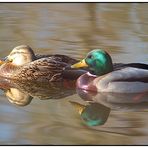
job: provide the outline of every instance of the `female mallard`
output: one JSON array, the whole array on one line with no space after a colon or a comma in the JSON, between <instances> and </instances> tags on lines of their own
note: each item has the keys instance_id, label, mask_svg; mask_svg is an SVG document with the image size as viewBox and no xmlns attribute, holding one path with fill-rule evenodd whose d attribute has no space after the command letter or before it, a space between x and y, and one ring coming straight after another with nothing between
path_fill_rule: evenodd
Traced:
<instances>
[{"instance_id":1,"label":"female mallard","mask_svg":"<svg viewBox=\"0 0 148 148\"><path fill-rule=\"evenodd\" d=\"M110 55L106 52L102 50L97 49L92 51L86 56L86 58L81 61L80 62L73 65L70 67L73 68L87 67L92 71L83 75L78 78L77 83L78 88L100 92L105 92L126 93L135 93L144 92L148 91L148 65L146 64L137 63L123 64L113 64Z\"/></svg>"},{"instance_id":2,"label":"female mallard","mask_svg":"<svg viewBox=\"0 0 148 148\"><path fill-rule=\"evenodd\" d=\"M73 80L77 78L81 75L85 73L87 71L81 70L83 71L75 70L64 70L64 68L70 65L76 63L74 62L78 61L65 55L35 55L33 51L30 46L24 45L20 45L22 46L15 47L7 57L2 61L0 61L1 66L0 67L0 76L3 77L11 79L18 80L23 81L21 80L34 81L46 82L51 81L49 82L57 81L61 81L64 79L71 79Z\"/></svg>"}]
</instances>

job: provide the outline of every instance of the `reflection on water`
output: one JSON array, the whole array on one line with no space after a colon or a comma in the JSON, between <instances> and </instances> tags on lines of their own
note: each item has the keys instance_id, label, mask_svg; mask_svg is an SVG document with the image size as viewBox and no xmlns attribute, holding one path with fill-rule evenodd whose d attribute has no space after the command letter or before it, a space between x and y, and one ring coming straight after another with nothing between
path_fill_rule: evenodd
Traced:
<instances>
[{"instance_id":1,"label":"reflection on water","mask_svg":"<svg viewBox=\"0 0 148 148\"><path fill-rule=\"evenodd\" d=\"M147 99L147 94L136 94L130 95L118 94L95 94L77 91L77 95L73 84L53 84L33 84L29 83L23 84L2 80L0 82L0 129L1 133L0 138L0 144L78 144L87 144L92 145L107 144L147 144L148 132ZM62 3L2 3L0 6L0 49L1 58L5 56L15 47L22 44L29 44L37 53L46 54L56 53L68 55L74 58L82 59L92 48L102 48L108 51L113 58L113 62L135 62L148 63L148 41L147 37L148 27L147 23L148 19L147 15L148 11L146 3ZM90 124L95 126L90 126Z\"/></svg>"},{"instance_id":2,"label":"reflection on water","mask_svg":"<svg viewBox=\"0 0 148 148\"><path fill-rule=\"evenodd\" d=\"M125 111L130 110L134 111L142 109L147 109L148 101L148 92L140 93L123 94L121 93L98 93L90 92L85 90L77 89L77 92L80 97L84 100L89 102L97 102L102 104L106 106L115 110L123 110Z\"/></svg>"},{"instance_id":3,"label":"reflection on water","mask_svg":"<svg viewBox=\"0 0 148 148\"><path fill-rule=\"evenodd\" d=\"M10 80L4 79L0 81L0 89L2 89L10 102L20 106L24 106L29 104L33 98L38 98L42 100L51 99L58 99L66 97L75 93L75 89L74 91L75 85L75 81L67 81L59 82L43 83L35 82L37 83L29 82L22 82Z\"/></svg>"},{"instance_id":4,"label":"reflection on water","mask_svg":"<svg viewBox=\"0 0 148 148\"><path fill-rule=\"evenodd\" d=\"M147 113L148 99L148 94L147 92L140 94L127 94L105 93L97 93L89 92L85 90L77 89L77 92L80 97L85 101L89 103L89 105L84 105L80 104L77 102L73 103L79 112L79 113L88 126L95 126L104 125L100 128L101 127L95 127L92 129L98 130L102 132L106 132L111 133L122 135L139 136L144 136L145 134L146 133L137 130L133 130L134 128L143 127L141 126L145 124L141 124L139 117L137 115L139 113L143 114ZM130 115L134 114L137 116L133 117ZM125 119L124 114L128 114L127 115ZM84 115L82 114L84 111Z\"/></svg>"},{"instance_id":5,"label":"reflection on water","mask_svg":"<svg viewBox=\"0 0 148 148\"><path fill-rule=\"evenodd\" d=\"M114 134L111 136L118 138L119 141L121 137L132 136L136 137L143 136L147 136L146 131L142 129L146 126L143 120L147 112L148 100L148 93L138 94L129 94L103 93L96 93L85 91L86 90L77 89L77 95L75 95L75 82L71 81L64 83L52 83L48 84L34 83L28 82L22 83L15 81L4 79L0 82L0 87L3 91L7 98L10 103L17 105L18 106L11 106L7 105L3 102L1 110L2 111L1 115L6 109L8 109L7 113L10 118L9 120L13 123L7 127L8 130L11 126L14 131L13 126L21 127L20 123L23 123L25 129L31 126L30 130L34 133L33 136L37 132L41 132L39 137L40 141L39 143L36 142L36 138L34 139L35 143L33 144L48 144L48 140L44 140L43 135L48 136L49 133L54 132L56 133L52 135L56 140L57 134L61 135L64 142L58 143L53 140L49 141L54 144L65 144L66 139L68 135L62 136L61 133L65 130L69 130L66 132L73 132L79 129L78 135L77 135L80 139L76 139L81 145L81 136L86 133L85 138L92 139L88 137L90 133L101 138L99 133L104 136L108 136L108 140L112 139L110 134ZM77 138L73 134L70 139L70 143L66 143L67 144L71 143L76 144L74 139ZM13 119L9 114L13 115L17 115L18 120L16 123ZM23 106L21 107L28 106L29 104L29 108L22 109L17 107ZM21 138L23 144L31 142L25 141ZM8 136L12 140L10 135L12 134L10 129ZM36 100L41 99L45 104ZM94 140L95 144L101 144L95 141ZM34 105L33 100L37 101ZM45 106L45 108L41 108L40 106ZM30 140L30 137L27 137L27 140ZM110 141L109 145L110 144L115 144ZM0 127L4 128L5 124ZM50 100L58 100L55 102ZM46 109L50 106L50 110ZM122 143L122 139L118 144ZM140 117L143 121L141 123ZM7 119L6 121L1 121L7 123ZM101 142L103 145L103 138ZM26 134L28 135L29 130ZM38 123L36 126L36 121ZM74 106L74 110L72 109ZM46 104L47 106L43 105ZM38 124L43 123L40 125Z\"/></svg>"},{"instance_id":6,"label":"reflection on water","mask_svg":"<svg viewBox=\"0 0 148 148\"><path fill-rule=\"evenodd\" d=\"M107 107L101 104L97 103L92 103L88 105L83 105L76 102L72 102L71 100L71 104L76 108L78 112L81 116L84 121L85 121L87 125L92 126L96 126L105 124L106 121L108 117L110 112L110 108Z\"/></svg>"}]
</instances>

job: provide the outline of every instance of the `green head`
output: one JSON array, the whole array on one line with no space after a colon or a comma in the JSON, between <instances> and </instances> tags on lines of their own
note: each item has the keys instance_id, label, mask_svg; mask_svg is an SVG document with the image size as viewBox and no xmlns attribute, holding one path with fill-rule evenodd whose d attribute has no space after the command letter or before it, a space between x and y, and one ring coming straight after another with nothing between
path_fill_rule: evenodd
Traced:
<instances>
[{"instance_id":1,"label":"green head","mask_svg":"<svg viewBox=\"0 0 148 148\"><path fill-rule=\"evenodd\" d=\"M84 59L78 63L75 64L70 67L75 68L82 67L86 67L88 66L93 73L94 74L100 76L108 73L112 71L113 69L112 59L111 59L110 55L106 52L100 49L96 49L92 51L88 53L88 54L85 59Z\"/></svg>"}]
</instances>

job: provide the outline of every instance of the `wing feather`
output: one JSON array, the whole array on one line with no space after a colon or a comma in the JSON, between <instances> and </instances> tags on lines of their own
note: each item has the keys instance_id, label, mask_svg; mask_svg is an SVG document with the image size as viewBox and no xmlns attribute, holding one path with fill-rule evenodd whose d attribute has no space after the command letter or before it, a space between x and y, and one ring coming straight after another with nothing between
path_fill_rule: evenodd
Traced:
<instances>
[{"instance_id":1,"label":"wing feather","mask_svg":"<svg viewBox=\"0 0 148 148\"><path fill-rule=\"evenodd\" d=\"M101 77L95 79L94 83L97 84L98 91L107 92L118 92L123 93L128 92L126 93L133 92L131 93L137 92L148 91L148 70L144 69L142 69L131 67L127 67L129 68L124 68L120 70L114 71Z\"/></svg>"},{"instance_id":2,"label":"wing feather","mask_svg":"<svg viewBox=\"0 0 148 148\"><path fill-rule=\"evenodd\" d=\"M25 65L19 69L17 71L14 77L15 79L17 76L17 79L22 80L30 80L35 81L33 80L42 81L59 81L59 79L62 79L62 74L63 68L67 66L69 64L62 62L57 61L52 57L48 57L50 58L42 58L34 61Z\"/></svg>"}]
</instances>

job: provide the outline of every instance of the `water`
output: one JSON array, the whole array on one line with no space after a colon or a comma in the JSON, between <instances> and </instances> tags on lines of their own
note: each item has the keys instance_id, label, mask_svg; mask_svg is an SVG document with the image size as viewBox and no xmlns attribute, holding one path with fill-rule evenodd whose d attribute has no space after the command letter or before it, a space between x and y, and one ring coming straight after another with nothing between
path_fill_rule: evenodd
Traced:
<instances>
[{"instance_id":1,"label":"water","mask_svg":"<svg viewBox=\"0 0 148 148\"><path fill-rule=\"evenodd\" d=\"M26 144L77 145L81 144L86 145L102 145L119 144L124 145L139 144L143 145L147 144L148 133L147 98L147 93L139 97L135 96L125 95L116 96L108 94L103 95L99 94L94 97L90 94L83 97L73 88L64 88L61 84L56 90L53 85L45 87L39 85L30 87L17 86L15 89L7 86L7 91L0 90L0 144ZM79 59L83 58L89 51L95 48L100 48L104 49L110 53L114 62L135 62L148 63L148 52L147 48L148 44L148 24L147 10L148 4L144 3L56 3L1 3L0 8L0 53L1 57L8 55L11 50L16 46L23 44L27 44L31 46L36 53L46 54L55 53L64 54ZM83 109L90 114L89 118L98 119L99 121L94 121L93 124L101 124L97 126L90 126L86 121L86 115L81 115ZM90 106L87 99L94 102ZM13 97L13 91L15 94Z\"/></svg>"}]
</instances>

